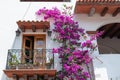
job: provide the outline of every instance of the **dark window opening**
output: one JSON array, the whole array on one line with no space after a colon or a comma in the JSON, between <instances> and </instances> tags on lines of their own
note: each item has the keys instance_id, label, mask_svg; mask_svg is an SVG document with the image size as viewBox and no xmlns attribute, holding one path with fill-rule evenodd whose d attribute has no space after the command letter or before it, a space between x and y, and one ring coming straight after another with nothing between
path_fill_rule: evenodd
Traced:
<instances>
[{"instance_id":1,"label":"dark window opening","mask_svg":"<svg viewBox=\"0 0 120 80\"><path fill-rule=\"evenodd\" d=\"M99 54L120 54L120 39L116 38L111 38L113 39L108 38L104 38L103 40L103 38L99 38L97 41L98 45Z\"/></svg>"},{"instance_id":2,"label":"dark window opening","mask_svg":"<svg viewBox=\"0 0 120 80\"><path fill-rule=\"evenodd\" d=\"M28 39L30 39L30 40L27 40L25 41L25 46L27 47L25 48L25 63L33 63L33 60L35 60L33 59L33 55L34 55L33 49L34 49L34 36L26 36ZM30 41L30 40L32 40ZM31 42L32 41L32 43Z\"/></svg>"},{"instance_id":3,"label":"dark window opening","mask_svg":"<svg viewBox=\"0 0 120 80\"><path fill-rule=\"evenodd\" d=\"M100 31L104 31L101 37L102 38L100 38L97 40L98 44L99 53L102 54L119 54L120 52L120 23L112 23L104 25L97 29L98 33Z\"/></svg>"}]
</instances>

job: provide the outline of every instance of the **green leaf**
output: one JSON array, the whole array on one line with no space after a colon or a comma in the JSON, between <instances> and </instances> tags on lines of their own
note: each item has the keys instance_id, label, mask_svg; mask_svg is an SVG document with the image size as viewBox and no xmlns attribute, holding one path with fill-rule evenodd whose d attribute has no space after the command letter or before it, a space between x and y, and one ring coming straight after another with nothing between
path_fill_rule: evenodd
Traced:
<instances>
[{"instance_id":1,"label":"green leaf","mask_svg":"<svg viewBox=\"0 0 120 80\"><path fill-rule=\"evenodd\" d=\"M63 4L63 7L66 7L66 4Z\"/></svg>"}]
</instances>

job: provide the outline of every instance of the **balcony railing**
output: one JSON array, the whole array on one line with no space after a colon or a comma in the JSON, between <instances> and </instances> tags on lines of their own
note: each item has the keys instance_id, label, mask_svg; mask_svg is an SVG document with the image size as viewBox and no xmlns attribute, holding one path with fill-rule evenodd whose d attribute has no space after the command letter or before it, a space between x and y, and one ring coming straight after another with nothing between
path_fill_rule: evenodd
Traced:
<instances>
[{"instance_id":1,"label":"balcony railing","mask_svg":"<svg viewBox=\"0 0 120 80\"><path fill-rule=\"evenodd\" d=\"M9 51L8 49L8 53L7 60L6 69L54 69L54 54L52 54L52 50L50 49L36 49L32 50L18 49L10 49Z\"/></svg>"}]
</instances>

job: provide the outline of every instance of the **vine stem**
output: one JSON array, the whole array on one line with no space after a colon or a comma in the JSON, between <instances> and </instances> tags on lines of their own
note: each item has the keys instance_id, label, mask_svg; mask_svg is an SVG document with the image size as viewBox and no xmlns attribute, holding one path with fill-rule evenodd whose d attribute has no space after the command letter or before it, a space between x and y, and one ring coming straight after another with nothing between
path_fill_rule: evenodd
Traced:
<instances>
[{"instance_id":1,"label":"vine stem","mask_svg":"<svg viewBox=\"0 0 120 80\"><path fill-rule=\"evenodd\" d=\"M92 80L90 69L87 63L86 65L87 69L90 76L90 80Z\"/></svg>"}]
</instances>

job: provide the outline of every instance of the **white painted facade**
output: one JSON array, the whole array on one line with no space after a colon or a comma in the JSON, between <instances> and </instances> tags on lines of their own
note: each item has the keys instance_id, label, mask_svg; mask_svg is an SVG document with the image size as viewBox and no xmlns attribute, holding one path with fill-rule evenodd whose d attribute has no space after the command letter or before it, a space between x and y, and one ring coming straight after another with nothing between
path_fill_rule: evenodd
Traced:
<instances>
[{"instance_id":1,"label":"white painted facade","mask_svg":"<svg viewBox=\"0 0 120 80\"><path fill-rule=\"evenodd\" d=\"M116 53L117 54L99 54L99 51L94 53L98 58L98 59L94 59L93 60L94 69L96 80L120 80L120 62L119 64L120 58L120 54ZM114 23L120 23L120 14L119 14L115 17L113 17L109 14L105 15L107 16L102 17L98 14L93 15L92 17L88 17L88 15L86 14L76 14L75 16L75 20L79 21L79 25L84 28L86 29L84 30L91 31L95 31L100 27L107 24ZM103 40L101 40L101 43L104 44L108 42L108 45L110 45L119 51L120 49L119 42L120 44L120 39L117 39L115 38L111 40L106 38ZM108 47L106 49L108 48L109 50L112 48ZM99 59L100 59L100 61L98 60Z\"/></svg>"},{"instance_id":2,"label":"white painted facade","mask_svg":"<svg viewBox=\"0 0 120 80\"><path fill-rule=\"evenodd\" d=\"M4 75L3 70L4 70L6 65L7 55L8 49L21 49L22 45L22 35L21 35L18 37L16 37L15 32L16 31L18 27L16 23L16 21L21 20L36 20L35 12L40 8L45 7L45 6L49 8L57 6L55 7L57 7L61 8L64 3L48 3L35 2L31 3L27 2L21 2L18 0L3 0L5 1L0 1L0 8L1 12L0 19L0 37L1 35L0 44L0 49L1 53L0 60L0 80L6 80L6 76ZM120 54L113 54L99 55L99 52L97 51L93 54L97 54L96 55L103 63L96 59L94 59L93 66L94 64L94 69L96 77L96 80L110 80L111 77L112 79L113 80L120 80L120 63L117 61L120 61ZM82 27L86 29L88 31L97 31L95 30L102 26L111 23L120 23L120 14L119 14L115 17L110 16L112 15L107 14L106 16L102 17L98 14L93 15L92 17L88 17L88 15L86 14L75 14L75 20L79 22L80 27ZM50 37L47 37L47 43L49 43L49 45L47 45L47 48L51 48L58 45L51 46L50 47L51 43L53 45L53 41L50 40ZM71 3L66 3L66 4L75 6L75 0L72 0ZM26 12L26 11L29 5L30 6L27 13ZM56 67L57 69L59 65L55 65ZM53 26L51 25L51 27L55 27ZM57 5L59 4L59 6ZM32 33L31 31L30 33Z\"/></svg>"}]
</instances>

